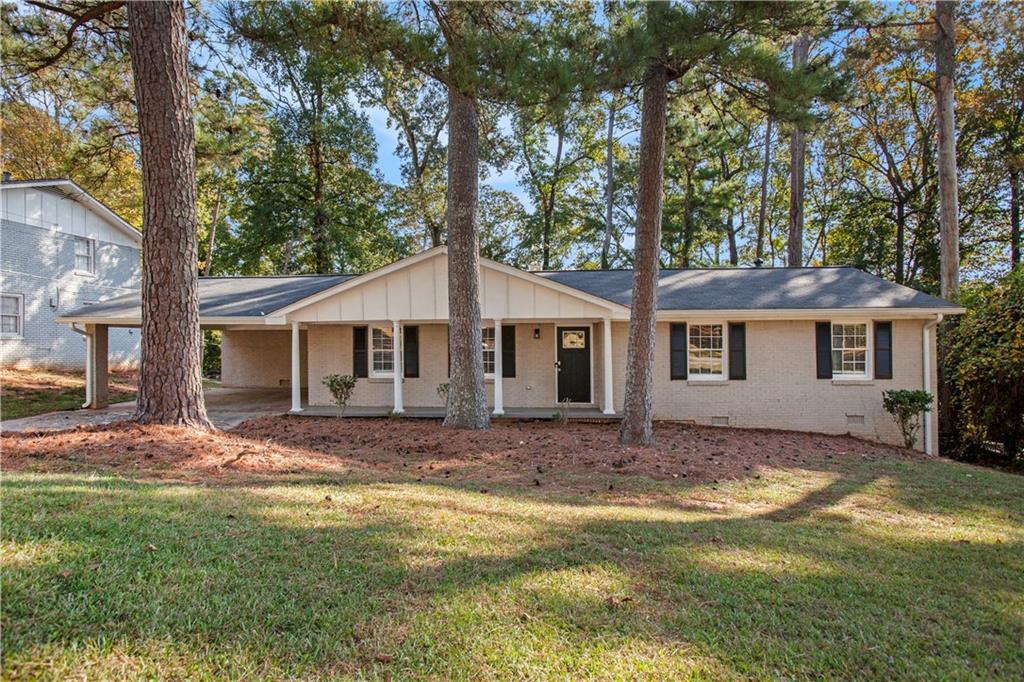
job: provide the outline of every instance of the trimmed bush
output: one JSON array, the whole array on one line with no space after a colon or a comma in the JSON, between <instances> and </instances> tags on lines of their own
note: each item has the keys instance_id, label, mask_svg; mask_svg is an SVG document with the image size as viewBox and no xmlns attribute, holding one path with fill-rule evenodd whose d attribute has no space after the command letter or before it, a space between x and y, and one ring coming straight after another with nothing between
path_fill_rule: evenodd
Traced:
<instances>
[{"instance_id":1,"label":"trimmed bush","mask_svg":"<svg viewBox=\"0 0 1024 682\"><path fill-rule=\"evenodd\" d=\"M357 378L353 375L341 374L332 374L323 378L322 382L324 386L328 388L336 404L340 410L339 418L343 416L348 403L351 397L357 382Z\"/></svg>"},{"instance_id":2,"label":"trimmed bush","mask_svg":"<svg viewBox=\"0 0 1024 682\"><path fill-rule=\"evenodd\" d=\"M886 410L893 418L900 430L907 448L912 448L916 445L921 413L931 410L934 398L930 392L919 390L890 390L883 392L883 405Z\"/></svg>"}]
</instances>

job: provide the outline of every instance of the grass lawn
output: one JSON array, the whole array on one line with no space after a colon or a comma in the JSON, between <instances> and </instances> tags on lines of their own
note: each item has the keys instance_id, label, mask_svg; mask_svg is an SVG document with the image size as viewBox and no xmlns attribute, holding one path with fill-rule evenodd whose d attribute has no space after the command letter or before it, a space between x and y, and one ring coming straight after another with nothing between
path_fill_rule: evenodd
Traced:
<instances>
[{"instance_id":1,"label":"grass lawn","mask_svg":"<svg viewBox=\"0 0 1024 682\"><path fill-rule=\"evenodd\" d=\"M53 370L26 370L4 369L0 373L0 420L15 419L55 411L79 409L85 401L84 373ZM136 376L135 372L110 372L110 402L115 403L135 399Z\"/></svg>"},{"instance_id":2,"label":"grass lawn","mask_svg":"<svg viewBox=\"0 0 1024 682\"><path fill-rule=\"evenodd\" d=\"M748 475L698 482L609 474L587 478L595 493L580 490L577 473L545 474L542 486L498 484L479 468L457 481L443 472L351 468L348 472L158 478L128 471L8 472L3 476L2 593L4 676L9 678L174 679L247 678L478 679L663 679L809 678L1024 679L1024 478L940 460L867 457L852 451L846 455L754 468Z\"/></svg>"}]
</instances>

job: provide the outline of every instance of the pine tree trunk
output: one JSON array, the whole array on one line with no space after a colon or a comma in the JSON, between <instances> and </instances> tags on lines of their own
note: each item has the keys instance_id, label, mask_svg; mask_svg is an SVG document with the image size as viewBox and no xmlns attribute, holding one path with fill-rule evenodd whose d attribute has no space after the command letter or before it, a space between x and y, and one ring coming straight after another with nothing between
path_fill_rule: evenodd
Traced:
<instances>
[{"instance_id":1,"label":"pine tree trunk","mask_svg":"<svg viewBox=\"0 0 1024 682\"><path fill-rule=\"evenodd\" d=\"M729 262L732 267L738 266L739 257L738 253L737 236L737 231L734 225L734 217L733 210L731 207L728 212L727 233L729 256Z\"/></svg>"},{"instance_id":2,"label":"pine tree trunk","mask_svg":"<svg viewBox=\"0 0 1024 682\"><path fill-rule=\"evenodd\" d=\"M644 86L640 144L639 177L634 265L634 275L628 343L627 371L623 418L620 430L620 441L629 444L649 444L653 438L652 410L653 388L653 369L656 323L656 300L661 242L662 203L667 102L667 71L662 64L654 64L649 68Z\"/></svg>"},{"instance_id":3,"label":"pine tree trunk","mask_svg":"<svg viewBox=\"0 0 1024 682\"><path fill-rule=\"evenodd\" d=\"M608 269L610 265L609 260L610 245L613 227L614 183L614 162L613 149L616 111L614 97L608 109L608 120L606 150L606 182L605 229L601 254L601 269Z\"/></svg>"},{"instance_id":4,"label":"pine tree trunk","mask_svg":"<svg viewBox=\"0 0 1024 682\"><path fill-rule=\"evenodd\" d=\"M209 277L211 274L212 268L217 227L219 221L220 211L223 195L223 189L218 187L216 199L209 231L206 255L204 266L204 276Z\"/></svg>"},{"instance_id":5,"label":"pine tree trunk","mask_svg":"<svg viewBox=\"0 0 1024 682\"><path fill-rule=\"evenodd\" d=\"M770 171L771 155L771 144L773 121L770 115L767 120L764 144L764 158L760 188L760 198L758 220L756 235L755 265L760 266L763 260L765 228L767 204L767 190Z\"/></svg>"},{"instance_id":6,"label":"pine tree trunk","mask_svg":"<svg viewBox=\"0 0 1024 682\"><path fill-rule=\"evenodd\" d=\"M795 125L790 136L791 169L789 227L787 246L787 263L789 267L801 267L803 263L804 192L805 188L805 167L806 147L805 132L800 125ZM807 61L810 42L808 34L802 33L795 40L793 50L793 71L802 71Z\"/></svg>"},{"instance_id":7,"label":"pine tree trunk","mask_svg":"<svg viewBox=\"0 0 1024 682\"><path fill-rule=\"evenodd\" d=\"M198 240L196 204L194 131L189 92L185 14L182 2L128 3L128 16L131 56L138 113L144 197L142 296L141 363L136 418L139 423L178 424L211 429L206 413L201 381L202 337L199 321L197 260Z\"/></svg>"},{"instance_id":8,"label":"pine tree trunk","mask_svg":"<svg viewBox=\"0 0 1024 682\"><path fill-rule=\"evenodd\" d=\"M449 110L448 182L449 311L450 387L444 426L468 429L487 429L490 424L485 392L481 328L478 232L479 132L476 102L452 85L448 87Z\"/></svg>"},{"instance_id":9,"label":"pine tree trunk","mask_svg":"<svg viewBox=\"0 0 1024 682\"><path fill-rule=\"evenodd\" d=\"M1021 203L1020 180L1020 170L1014 166L1010 173L1010 183L1011 205L1010 217L1011 227L1010 241L1011 249L1011 268L1019 268L1021 264Z\"/></svg>"},{"instance_id":10,"label":"pine tree trunk","mask_svg":"<svg viewBox=\"0 0 1024 682\"><path fill-rule=\"evenodd\" d=\"M938 169L940 204L939 218L941 251L940 255L941 295L948 300L955 301L959 298L959 245L956 140L954 106L955 42L955 16L956 2L949 0L939 0L936 4L936 107L938 135Z\"/></svg>"}]
</instances>

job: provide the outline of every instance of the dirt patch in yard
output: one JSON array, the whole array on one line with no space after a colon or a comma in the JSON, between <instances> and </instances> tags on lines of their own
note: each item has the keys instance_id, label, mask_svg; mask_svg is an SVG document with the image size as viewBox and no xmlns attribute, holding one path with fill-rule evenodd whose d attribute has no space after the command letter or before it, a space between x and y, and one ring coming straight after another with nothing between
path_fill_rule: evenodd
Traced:
<instances>
[{"instance_id":1,"label":"dirt patch in yard","mask_svg":"<svg viewBox=\"0 0 1024 682\"><path fill-rule=\"evenodd\" d=\"M141 426L125 422L53 432L4 434L2 441L5 469L75 472L86 466L148 475L209 480L239 474L343 474L363 472L385 480L469 480L536 487L554 485L588 491L599 485L607 489L618 475L642 476L657 480L704 482L759 476L761 468L837 468L845 459L924 458L920 453L844 436L662 424L656 425L656 443L649 447L619 445L616 423L497 422L488 431L458 431L443 428L438 420L386 419L347 419L277 416L251 420L227 432L201 433L178 427Z\"/></svg>"}]
</instances>

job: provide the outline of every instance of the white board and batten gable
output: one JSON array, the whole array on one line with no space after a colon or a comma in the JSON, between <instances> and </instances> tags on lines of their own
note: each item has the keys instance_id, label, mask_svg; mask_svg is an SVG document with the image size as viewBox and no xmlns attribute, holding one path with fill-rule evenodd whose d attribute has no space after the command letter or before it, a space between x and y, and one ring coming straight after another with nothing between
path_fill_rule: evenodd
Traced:
<instances>
[{"instance_id":1,"label":"white board and batten gable","mask_svg":"<svg viewBox=\"0 0 1024 682\"><path fill-rule=\"evenodd\" d=\"M8 220L46 229L56 233L61 233L134 248L141 248L141 234L130 225L71 181L63 180L46 181L6 182L0 185L0 216Z\"/></svg>"},{"instance_id":2,"label":"white board and batten gable","mask_svg":"<svg viewBox=\"0 0 1024 682\"><path fill-rule=\"evenodd\" d=\"M305 323L346 323L395 320L419 322L448 320L448 255L446 247L438 247L350 280L274 313L268 323L300 322ZM542 320L628 319L629 311L626 307L487 259L481 259L481 317L485 320L531 321Z\"/></svg>"}]
</instances>

